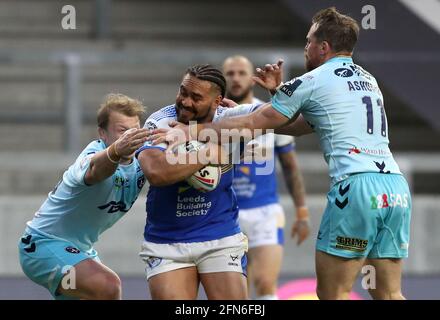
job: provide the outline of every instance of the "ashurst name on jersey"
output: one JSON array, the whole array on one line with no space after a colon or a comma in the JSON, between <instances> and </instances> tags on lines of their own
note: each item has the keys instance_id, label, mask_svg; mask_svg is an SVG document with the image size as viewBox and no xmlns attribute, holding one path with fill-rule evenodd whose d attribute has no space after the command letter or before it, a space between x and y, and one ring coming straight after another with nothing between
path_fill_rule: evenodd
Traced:
<instances>
[{"instance_id":1,"label":"ashurst name on jersey","mask_svg":"<svg viewBox=\"0 0 440 320\"><path fill-rule=\"evenodd\" d=\"M351 57L342 57L338 56L331 59L312 71L290 81L280 88L272 99L272 106L278 111L290 119L299 111L315 130L319 137L325 160L329 166L329 173L333 183L346 179L351 174L363 172L373 172L402 174L389 149L388 126L384 106L383 97L375 78L361 67L353 63Z\"/></svg>"}]
</instances>

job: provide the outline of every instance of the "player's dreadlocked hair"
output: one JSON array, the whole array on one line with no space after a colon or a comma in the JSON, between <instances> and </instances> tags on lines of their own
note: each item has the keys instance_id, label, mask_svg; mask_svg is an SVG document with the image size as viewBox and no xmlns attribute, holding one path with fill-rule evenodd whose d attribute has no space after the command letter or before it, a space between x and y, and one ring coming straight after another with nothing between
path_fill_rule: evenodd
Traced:
<instances>
[{"instance_id":1,"label":"player's dreadlocked hair","mask_svg":"<svg viewBox=\"0 0 440 320\"><path fill-rule=\"evenodd\" d=\"M196 65L188 68L185 74L188 74L197 78L198 79L208 81L216 85L221 93L221 96L224 97L226 89L226 81L221 71L215 68L209 64L203 65Z\"/></svg>"}]
</instances>

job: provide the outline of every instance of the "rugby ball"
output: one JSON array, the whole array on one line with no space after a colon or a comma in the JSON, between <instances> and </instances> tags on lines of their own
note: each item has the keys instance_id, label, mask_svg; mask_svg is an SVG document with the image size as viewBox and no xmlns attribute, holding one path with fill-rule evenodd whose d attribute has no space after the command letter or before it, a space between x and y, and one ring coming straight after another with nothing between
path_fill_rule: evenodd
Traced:
<instances>
[{"instance_id":1,"label":"rugby ball","mask_svg":"<svg viewBox=\"0 0 440 320\"><path fill-rule=\"evenodd\" d=\"M218 185L221 179L221 166L216 166L208 165L194 173L190 177L186 179L187 183L195 189L202 192L209 192L214 190ZM177 147L177 153L187 153L196 152L203 148L204 144L203 142L192 140L182 144Z\"/></svg>"}]
</instances>

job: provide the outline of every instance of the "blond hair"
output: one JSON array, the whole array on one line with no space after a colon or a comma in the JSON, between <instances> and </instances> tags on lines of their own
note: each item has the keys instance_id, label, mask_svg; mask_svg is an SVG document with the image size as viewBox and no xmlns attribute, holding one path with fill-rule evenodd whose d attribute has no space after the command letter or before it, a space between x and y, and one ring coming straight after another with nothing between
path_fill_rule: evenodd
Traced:
<instances>
[{"instance_id":1,"label":"blond hair","mask_svg":"<svg viewBox=\"0 0 440 320\"><path fill-rule=\"evenodd\" d=\"M137 116L141 122L143 116L145 112L145 108L141 101L131 98L123 94L117 93L111 93L105 97L103 102L100 106L97 113L97 119L98 127L106 129L108 124L109 118L111 112L117 112L127 116L132 117Z\"/></svg>"}]
</instances>

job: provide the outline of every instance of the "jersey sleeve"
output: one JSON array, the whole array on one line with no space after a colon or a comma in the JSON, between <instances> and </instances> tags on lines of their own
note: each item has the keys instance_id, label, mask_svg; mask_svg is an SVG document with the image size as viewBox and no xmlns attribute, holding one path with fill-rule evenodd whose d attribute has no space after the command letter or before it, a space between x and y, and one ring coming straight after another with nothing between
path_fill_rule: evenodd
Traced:
<instances>
[{"instance_id":1,"label":"jersey sleeve","mask_svg":"<svg viewBox=\"0 0 440 320\"><path fill-rule=\"evenodd\" d=\"M245 115L251 113L256 110L261 106L261 103L253 103L251 104L244 104L236 106L231 108L223 107L219 107L214 115L213 122L232 117L240 116ZM229 143L222 144L223 147L229 155L232 155L232 163L239 163L242 154L243 154L247 144L242 141L237 141L233 143Z\"/></svg>"},{"instance_id":2,"label":"jersey sleeve","mask_svg":"<svg viewBox=\"0 0 440 320\"><path fill-rule=\"evenodd\" d=\"M71 187L83 186L87 186L84 181L84 177L88 169L89 169L91 160L96 153L101 151L105 149L103 142L98 140L92 142L85 148L66 172L63 177L65 183Z\"/></svg>"},{"instance_id":3,"label":"jersey sleeve","mask_svg":"<svg viewBox=\"0 0 440 320\"><path fill-rule=\"evenodd\" d=\"M258 109L261 105L262 104L256 103L254 104L244 104L236 106L231 108L221 107L218 108L214 118L212 122L218 121L224 118L226 118L240 116L248 114Z\"/></svg>"},{"instance_id":4,"label":"jersey sleeve","mask_svg":"<svg viewBox=\"0 0 440 320\"><path fill-rule=\"evenodd\" d=\"M174 120L169 118L163 118L158 120L156 119L158 118L153 115L149 117L146 121L144 125L144 128L151 130L162 128L170 129L169 124L168 126L169 121ZM153 145L151 141L146 141L143 146L138 149L135 153L135 157L137 158L139 154L143 151L147 149L158 149L164 151L167 147L167 143L162 143L157 145Z\"/></svg>"},{"instance_id":5,"label":"jersey sleeve","mask_svg":"<svg viewBox=\"0 0 440 320\"><path fill-rule=\"evenodd\" d=\"M274 143L275 147L275 151L279 153L285 153L296 150L295 149L295 144L294 137L285 135L275 135L275 139Z\"/></svg>"},{"instance_id":6,"label":"jersey sleeve","mask_svg":"<svg viewBox=\"0 0 440 320\"><path fill-rule=\"evenodd\" d=\"M315 81L314 80L314 76L306 74L298 78L295 78L285 83L278 89L274 95L271 100L272 107L279 112L290 119L293 118L296 113L309 101L313 91Z\"/></svg>"}]
</instances>

